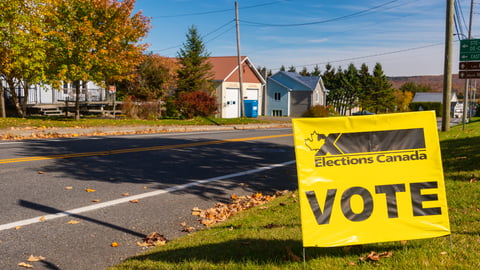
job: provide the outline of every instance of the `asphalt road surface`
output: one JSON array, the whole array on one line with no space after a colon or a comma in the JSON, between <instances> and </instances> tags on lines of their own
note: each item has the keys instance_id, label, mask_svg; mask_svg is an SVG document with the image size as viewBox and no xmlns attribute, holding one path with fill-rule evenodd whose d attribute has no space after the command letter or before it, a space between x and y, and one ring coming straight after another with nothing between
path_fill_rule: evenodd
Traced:
<instances>
[{"instance_id":1,"label":"asphalt road surface","mask_svg":"<svg viewBox=\"0 0 480 270\"><path fill-rule=\"evenodd\" d=\"M17 264L23 262L33 265L35 269L68 269L81 270L104 269L146 249L136 245L149 232L158 232L170 240L185 235L180 224L184 222L193 227L202 227L191 213L193 207L206 209L214 206L215 202L230 202L231 194L246 195L256 192L273 193L277 190L296 189L297 185L291 129L272 129L268 130L253 130L158 134L77 138L73 139L37 140L0 143L0 269L21 269ZM45 257L43 261L27 262L29 255ZM112 242L118 243L119 247L111 247Z\"/></svg>"}]
</instances>

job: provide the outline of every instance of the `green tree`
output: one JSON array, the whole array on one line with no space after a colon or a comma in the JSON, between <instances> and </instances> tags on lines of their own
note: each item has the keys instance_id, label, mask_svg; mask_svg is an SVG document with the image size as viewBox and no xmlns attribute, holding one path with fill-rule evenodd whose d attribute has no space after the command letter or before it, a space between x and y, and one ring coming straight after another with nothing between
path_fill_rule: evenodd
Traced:
<instances>
[{"instance_id":1,"label":"green tree","mask_svg":"<svg viewBox=\"0 0 480 270\"><path fill-rule=\"evenodd\" d=\"M400 90L404 92L408 91L413 93L420 92L428 92L432 90L432 89L429 85L417 84L413 82L405 82L400 88Z\"/></svg>"},{"instance_id":2,"label":"green tree","mask_svg":"<svg viewBox=\"0 0 480 270\"><path fill-rule=\"evenodd\" d=\"M316 65L311 73L311 76L320 76L321 74L321 73L320 69L318 65Z\"/></svg>"},{"instance_id":3,"label":"green tree","mask_svg":"<svg viewBox=\"0 0 480 270\"><path fill-rule=\"evenodd\" d=\"M39 0L11 0L0 2L0 74L9 86L5 89L9 92L18 114L22 116L26 115L28 97L30 85L35 83L39 83L45 80L46 58L46 50L48 46L45 37L46 33L43 30L43 22L45 7ZM1 116L5 117L4 87L0 87L0 97ZM16 89L22 89L19 93Z\"/></svg>"},{"instance_id":4,"label":"green tree","mask_svg":"<svg viewBox=\"0 0 480 270\"><path fill-rule=\"evenodd\" d=\"M294 67L293 65L289 67L288 72L296 72L296 70L295 65Z\"/></svg>"},{"instance_id":5,"label":"green tree","mask_svg":"<svg viewBox=\"0 0 480 270\"><path fill-rule=\"evenodd\" d=\"M299 72L300 75L305 76L311 76L306 67L302 67L304 68Z\"/></svg>"},{"instance_id":6,"label":"green tree","mask_svg":"<svg viewBox=\"0 0 480 270\"><path fill-rule=\"evenodd\" d=\"M353 63L349 65L348 69L344 71L344 74L342 84L344 85L345 91L343 101L343 114L346 114L347 109L351 114L351 109L359 105L358 104L360 93L360 83L359 72Z\"/></svg>"},{"instance_id":7,"label":"green tree","mask_svg":"<svg viewBox=\"0 0 480 270\"><path fill-rule=\"evenodd\" d=\"M188 30L186 37L186 41L177 54L180 66L177 72L177 87L176 96L178 97L181 93L188 92L194 92L199 91L211 94L215 90L212 81L214 75L212 69L212 65L208 60L209 55L204 44L201 36L200 36L196 27L192 25Z\"/></svg>"},{"instance_id":8,"label":"green tree","mask_svg":"<svg viewBox=\"0 0 480 270\"><path fill-rule=\"evenodd\" d=\"M280 71L286 71L286 69L284 65L283 65L280 67Z\"/></svg>"},{"instance_id":9,"label":"green tree","mask_svg":"<svg viewBox=\"0 0 480 270\"><path fill-rule=\"evenodd\" d=\"M389 83L387 78L383 71L381 64L377 63L374 68L373 75L371 79L371 88L370 97L371 101L368 109L376 113L385 112L389 112L394 111L395 103L395 97L393 93L393 89L391 88L391 84Z\"/></svg>"},{"instance_id":10,"label":"green tree","mask_svg":"<svg viewBox=\"0 0 480 270\"><path fill-rule=\"evenodd\" d=\"M369 69L367 65L363 63L359 71L359 85L360 89L359 94L359 104L360 106L362 111L373 106L374 102L371 98L372 93L371 89L372 77L370 73L369 74Z\"/></svg>"}]
</instances>

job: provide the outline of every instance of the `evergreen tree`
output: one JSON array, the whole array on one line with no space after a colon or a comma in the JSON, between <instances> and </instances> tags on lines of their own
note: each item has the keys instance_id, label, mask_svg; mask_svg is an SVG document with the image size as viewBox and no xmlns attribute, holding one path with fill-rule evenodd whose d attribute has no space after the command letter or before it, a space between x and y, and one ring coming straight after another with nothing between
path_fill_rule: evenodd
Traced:
<instances>
[{"instance_id":1,"label":"evergreen tree","mask_svg":"<svg viewBox=\"0 0 480 270\"><path fill-rule=\"evenodd\" d=\"M360 69L359 74L359 104L362 110L370 110L374 103L371 97L372 92L371 89L371 79L372 81L371 75L370 75L368 66L364 63L363 63Z\"/></svg>"},{"instance_id":2,"label":"evergreen tree","mask_svg":"<svg viewBox=\"0 0 480 270\"><path fill-rule=\"evenodd\" d=\"M283 65L280 67L280 71L286 71L286 69L284 65Z\"/></svg>"},{"instance_id":3,"label":"evergreen tree","mask_svg":"<svg viewBox=\"0 0 480 270\"><path fill-rule=\"evenodd\" d=\"M210 94L214 91L212 65L208 60L209 54L206 49L202 39L196 27L192 25L188 30L186 37L186 41L177 54L179 61L180 67L177 72L178 78L176 96L178 97L180 93L200 91Z\"/></svg>"},{"instance_id":4,"label":"evergreen tree","mask_svg":"<svg viewBox=\"0 0 480 270\"><path fill-rule=\"evenodd\" d=\"M318 65L316 65L311 73L311 76L320 76L321 74L321 73L320 69Z\"/></svg>"},{"instance_id":5,"label":"evergreen tree","mask_svg":"<svg viewBox=\"0 0 480 270\"><path fill-rule=\"evenodd\" d=\"M290 66L288 72L296 72L296 70L295 66L291 65L293 66Z\"/></svg>"},{"instance_id":6,"label":"evergreen tree","mask_svg":"<svg viewBox=\"0 0 480 270\"><path fill-rule=\"evenodd\" d=\"M371 84L372 93L372 98L374 102L372 104L372 108L375 113L382 112L390 112L394 110L395 104L396 99L393 93L393 89L391 88L391 84L389 83L380 63L377 63L374 68Z\"/></svg>"},{"instance_id":7,"label":"evergreen tree","mask_svg":"<svg viewBox=\"0 0 480 270\"><path fill-rule=\"evenodd\" d=\"M307 69L306 67L303 67L302 71L298 73L301 75L304 76L310 76L310 74Z\"/></svg>"},{"instance_id":8,"label":"evergreen tree","mask_svg":"<svg viewBox=\"0 0 480 270\"><path fill-rule=\"evenodd\" d=\"M345 91L343 102L343 110L344 110L342 114L346 114L346 110L351 111L352 108L356 107L359 99L360 93L360 81L359 74L358 70L353 63L349 65L348 69L344 71L344 74L342 84L344 85Z\"/></svg>"}]
</instances>

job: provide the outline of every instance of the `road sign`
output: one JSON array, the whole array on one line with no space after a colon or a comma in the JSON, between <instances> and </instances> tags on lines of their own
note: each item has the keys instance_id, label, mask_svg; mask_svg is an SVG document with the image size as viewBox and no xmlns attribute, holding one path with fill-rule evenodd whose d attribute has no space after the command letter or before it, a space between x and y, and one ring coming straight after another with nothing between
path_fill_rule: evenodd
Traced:
<instances>
[{"instance_id":1,"label":"road sign","mask_svg":"<svg viewBox=\"0 0 480 270\"><path fill-rule=\"evenodd\" d=\"M462 79L476 79L480 78L480 70L464 70L459 72L459 78Z\"/></svg>"},{"instance_id":2,"label":"road sign","mask_svg":"<svg viewBox=\"0 0 480 270\"><path fill-rule=\"evenodd\" d=\"M476 61L480 60L480 39L467 39L465 40L461 40L460 45L460 61Z\"/></svg>"},{"instance_id":3,"label":"road sign","mask_svg":"<svg viewBox=\"0 0 480 270\"><path fill-rule=\"evenodd\" d=\"M460 62L459 65L459 69L462 70L480 70L480 62L478 61L474 62Z\"/></svg>"}]
</instances>

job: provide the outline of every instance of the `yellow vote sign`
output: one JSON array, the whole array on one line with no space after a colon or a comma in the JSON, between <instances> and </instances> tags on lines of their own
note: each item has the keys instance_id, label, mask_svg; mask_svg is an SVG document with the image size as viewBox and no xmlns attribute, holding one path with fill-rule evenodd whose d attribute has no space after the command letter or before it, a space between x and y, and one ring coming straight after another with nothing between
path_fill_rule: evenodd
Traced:
<instances>
[{"instance_id":1,"label":"yellow vote sign","mask_svg":"<svg viewBox=\"0 0 480 270\"><path fill-rule=\"evenodd\" d=\"M436 237L450 234L448 214L435 112L414 112L407 113L344 117L320 118L305 118L293 119L294 138L300 199L303 242L304 246L328 247Z\"/></svg>"}]
</instances>

